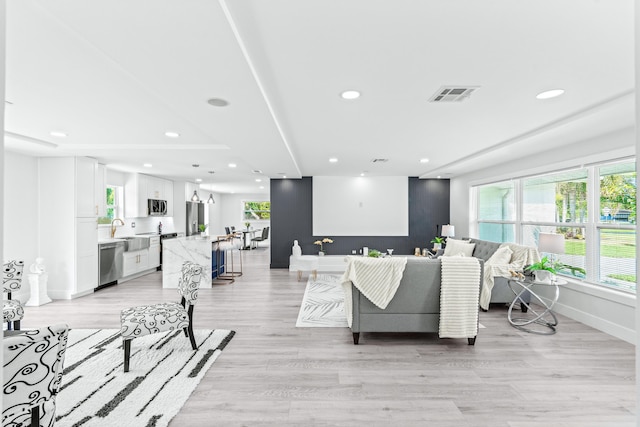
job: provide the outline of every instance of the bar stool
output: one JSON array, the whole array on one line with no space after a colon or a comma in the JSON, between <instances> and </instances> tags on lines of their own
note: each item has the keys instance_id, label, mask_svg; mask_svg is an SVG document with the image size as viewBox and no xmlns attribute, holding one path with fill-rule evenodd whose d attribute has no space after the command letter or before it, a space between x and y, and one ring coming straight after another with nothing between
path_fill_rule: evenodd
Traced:
<instances>
[{"instance_id":1,"label":"bar stool","mask_svg":"<svg viewBox=\"0 0 640 427\"><path fill-rule=\"evenodd\" d=\"M240 251L240 243L233 238L233 233L225 236L217 236L219 241L212 242L212 251L216 251L216 269L217 271L216 280L227 280L233 283L236 277L242 276L243 272L242 259L242 254ZM239 256L240 271L235 271L234 255L234 251L238 251ZM231 264L231 268L229 270L229 263Z\"/></svg>"}]
</instances>

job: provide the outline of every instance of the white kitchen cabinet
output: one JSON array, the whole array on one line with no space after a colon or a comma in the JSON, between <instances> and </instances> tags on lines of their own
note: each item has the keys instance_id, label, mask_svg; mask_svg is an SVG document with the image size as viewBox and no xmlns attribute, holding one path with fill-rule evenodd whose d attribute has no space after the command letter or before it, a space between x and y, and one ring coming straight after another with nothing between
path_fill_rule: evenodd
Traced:
<instances>
[{"instance_id":1,"label":"white kitchen cabinet","mask_svg":"<svg viewBox=\"0 0 640 427\"><path fill-rule=\"evenodd\" d=\"M38 216L40 236L39 255L44 258L49 276L47 289L50 297L54 299L71 299L91 293L98 283L98 234L95 192L95 173L97 164L96 159L68 157L39 158L39 211Z\"/></svg>"},{"instance_id":2,"label":"white kitchen cabinet","mask_svg":"<svg viewBox=\"0 0 640 427\"><path fill-rule=\"evenodd\" d=\"M150 237L150 245L148 251L148 268L157 268L160 264L160 237Z\"/></svg>"},{"instance_id":3,"label":"white kitchen cabinet","mask_svg":"<svg viewBox=\"0 0 640 427\"><path fill-rule=\"evenodd\" d=\"M85 157L70 158L74 162L76 197L76 217L97 217L99 213L96 201L96 184L97 160Z\"/></svg>"},{"instance_id":4,"label":"white kitchen cabinet","mask_svg":"<svg viewBox=\"0 0 640 427\"><path fill-rule=\"evenodd\" d=\"M126 176L124 191L124 214L126 218L148 217L147 189L148 185L149 177L145 175L135 173L131 173Z\"/></svg>"},{"instance_id":5,"label":"white kitchen cabinet","mask_svg":"<svg viewBox=\"0 0 640 427\"><path fill-rule=\"evenodd\" d=\"M137 251L125 252L123 259L123 277L125 278L132 275L149 269L149 248Z\"/></svg>"},{"instance_id":6,"label":"white kitchen cabinet","mask_svg":"<svg viewBox=\"0 0 640 427\"><path fill-rule=\"evenodd\" d=\"M173 181L167 180L163 180L165 181L164 186L164 198L167 202L167 216L173 217L174 213L174 188L173 190L174 185Z\"/></svg>"},{"instance_id":7,"label":"white kitchen cabinet","mask_svg":"<svg viewBox=\"0 0 640 427\"><path fill-rule=\"evenodd\" d=\"M173 182L165 179L140 174L132 173L126 176L124 192L124 210L126 218L148 217L148 199L154 199L167 200L167 216L173 216Z\"/></svg>"},{"instance_id":8,"label":"white kitchen cabinet","mask_svg":"<svg viewBox=\"0 0 640 427\"><path fill-rule=\"evenodd\" d=\"M106 208L106 166L102 164L96 164L95 183L95 195L97 208L97 217L103 217L107 215Z\"/></svg>"},{"instance_id":9,"label":"white kitchen cabinet","mask_svg":"<svg viewBox=\"0 0 640 427\"><path fill-rule=\"evenodd\" d=\"M77 267L76 276L76 293L82 294L83 293L92 292L98 285L98 278L99 274L98 267L98 250L97 223L95 219L89 218L76 218L76 263Z\"/></svg>"},{"instance_id":10,"label":"white kitchen cabinet","mask_svg":"<svg viewBox=\"0 0 640 427\"><path fill-rule=\"evenodd\" d=\"M164 194L165 192L164 183L166 180L159 178L149 176L147 183L147 199L156 199L165 200Z\"/></svg>"}]
</instances>

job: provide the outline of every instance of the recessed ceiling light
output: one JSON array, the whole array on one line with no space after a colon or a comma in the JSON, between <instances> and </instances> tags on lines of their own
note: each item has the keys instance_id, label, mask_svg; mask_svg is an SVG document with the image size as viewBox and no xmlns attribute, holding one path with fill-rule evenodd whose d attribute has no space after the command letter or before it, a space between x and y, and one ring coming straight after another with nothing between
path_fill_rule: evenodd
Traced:
<instances>
[{"instance_id":1,"label":"recessed ceiling light","mask_svg":"<svg viewBox=\"0 0 640 427\"><path fill-rule=\"evenodd\" d=\"M542 92L537 95L536 96L537 99L548 99L556 97L562 95L565 91L562 89L552 89L554 90L550 90Z\"/></svg>"},{"instance_id":2,"label":"recessed ceiling light","mask_svg":"<svg viewBox=\"0 0 640 427\"><path fill-rule=\"evenodd\" d=\"M257 182L262 182L262 179L258 178L254 180Z\"/></svg>"},{"instance_id":3,"label":"recessed ceiling light","mask_svg":"<svg viewBox=\"0 0 640 427\"><path fill-rule=\"evenodd\" d=\"M334 163L338 162L338 159L334 157L333 157L329 159L329 162Z\"/></svg>"},{"instance_id":4,"label":"recessed ceiling light","mask_svg":"<svg viewBox=\"0 0 640 427\"><path fill-rule=\"evenodd\" d=\"M228 166L230 168L235 168L238 166L234 163L229 163Z\"/></svg>"},{"instance_id":5,"label":"recessed ceiling light","mask_svg":"<svg viewBox=\"0 0 640 427\"><path fill-rule=\"evenodd\" d=\"M220 107L224 107L230 104L229 103L227 100L226 100L219 98L212 98L207 100L207 103L213 106Z\"/></svg>"},{"instance_id":6,"label":"recessed ceiling light","mask_svg":"<svg viewBox=\"0 0 640 427\"><path fill-rule=\"evenodd\" d=\"M176 132L167 131L166 133L165 131L165 136L172 138L176 138L180 137L180 134Z\"/></svg>"},{"instance_id":7,"label":"recessed ceiling light","mask_svg":"<svg viewBox=\"0 0 640 427\"><path fill-rule=\"evenodd\" d=\"M49 133L51 134L49 135L56 137L60 137L62 138L67 137L67 133L57 131L53 131Z\"/></svg>"},{"instance_id":8,"label":"recessed ceiling light","mask_svg":"<svg viewBox=\"0 0 640 427\"><path fill-rule=\"evenodd\" d=\"M361 175L359 176L364 177L365 175L365 173L363 172L359 174Z\"/></svg>"},{"instance_id":9,"label":"recessed ceiling light","mask_svg":"<svg viewBox=\"0 0 640 427\"><path fill-rule=\"evenodd\" d=\"M260 186L259 189L264 189L264 186Z\"/></svg>"},{"instance_id":10,"label":"recessed ceiling light","mask_svg":"<svg viewBox=\"0 0 640 427\"><path fill-rule=\"evenodd\" d=\"M361 94L359 91L353 90L348 90L343 92L339 95L344 99L351 100L359 98Z\"/></svg>"},{"instance_id":11,"label":"recessed ceiling light","mask_svg":"<svg viewBox=\"0 0 640 427\"><path fill-rule=\"evenodd\" d=\"M151 168L153 165L149 163L146 163L142 165L147 168Z\"/></svg>"},{"instance_id":12,"label":"recessed ceiling light","mask_svg":"<svg viewBox=\"0 0 640 427\"><path fill-rule=\"evenodd\" d=\"M421 160L420 158L420 163L428 163L429 161L429 159L427 158L422 158Z\"/></svg>"},{"instance_id":13,"label":"recessed ceiling light","mask_svg":"<svg viewBox=\"0 0 640 427\"><path fill-rule=\"evenodd\" d=\"M196 178L195 181L198 182L202 182L202 179L198 178Z\"/></svg>"},{"instance_id":14,"label":"recessed ceiling light","mask_svg":"<svg viewBox=\"0 0 640 427\"><path fill-rule=\"evenodd\" d=\"M441 176L439 175L438 174L437 179L441 179Z\"/></svg>"},{"instance_id":15,"label":"recessed ceiling light","mask_svg":"<svg viewBox=\"0 0 640 427\"><path fill-rule=\"evenodd\" d=\"M285 179L288 177L285 175L283 175L282 178Z\"/></svg>"}]
</instances>

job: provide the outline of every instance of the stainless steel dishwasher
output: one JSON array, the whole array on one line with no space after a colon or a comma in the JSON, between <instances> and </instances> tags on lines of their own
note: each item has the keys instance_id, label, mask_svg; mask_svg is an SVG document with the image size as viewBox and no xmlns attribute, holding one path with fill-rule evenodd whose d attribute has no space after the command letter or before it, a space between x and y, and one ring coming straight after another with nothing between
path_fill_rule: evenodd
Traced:
<instances>
[{"instance_id":1,"label":"stainless steel dishwasher","mask_svg":"<svg viewBox=\"0 0 640 427\"><path fill-rule=\"evenodd\" d=\"M122 278L123 272L123 256L125 249L125 242L123 241L99 244L99 286L94 290L98 290L109 285L116 284L118 279Z\"/></svg>"}]
</instances>

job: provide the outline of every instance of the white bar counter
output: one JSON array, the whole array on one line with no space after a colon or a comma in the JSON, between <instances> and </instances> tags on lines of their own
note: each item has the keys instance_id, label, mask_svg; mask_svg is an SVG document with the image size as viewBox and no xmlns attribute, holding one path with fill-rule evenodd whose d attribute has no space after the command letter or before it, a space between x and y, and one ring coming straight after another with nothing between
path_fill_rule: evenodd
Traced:
<instances>
[{"instance_id":1,"label":"white bar counter","mask_svg":"<svg viewBox=\"0 0 640 427\"><path fill-rule=\"evenodd\" d=\"M212 275L212 240L211 236L205 236L195 236L181 237L170 239L165 239L162 244L162 278L163 288L177 288L181 275L181 269L184 262L189 261L203 266L202 281L202 286L210 284Z\"/></svg>"}]
</instances>

